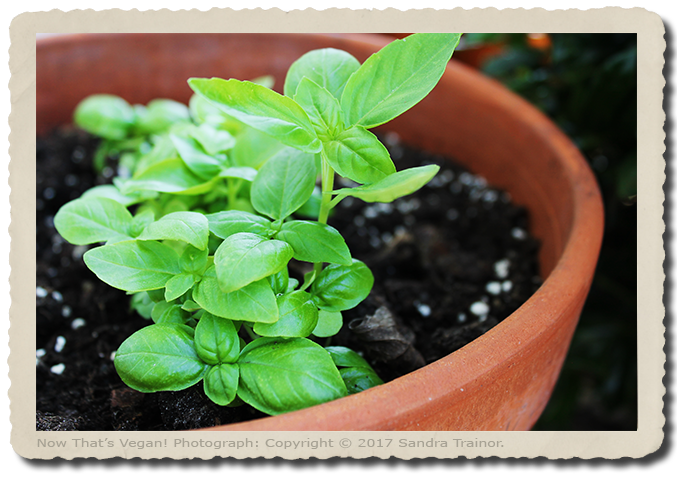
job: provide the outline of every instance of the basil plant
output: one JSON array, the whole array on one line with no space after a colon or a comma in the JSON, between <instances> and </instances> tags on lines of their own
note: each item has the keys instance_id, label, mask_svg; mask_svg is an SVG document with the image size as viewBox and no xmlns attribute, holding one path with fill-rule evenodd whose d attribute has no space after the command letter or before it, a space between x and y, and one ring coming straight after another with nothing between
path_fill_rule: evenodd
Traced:
<instances>
[{"instance_id":1,"label":"basil plant","mask_svg":"<svg viewBox=\"0 0 677 477\"><path fill-rule=\"evenodd\" d=\"M342 328L342 312L356 306L369 295L375 279L366 265L353 257L340 232L327 223L331 210L348 195L369 202L389 202L418 190L437 173L439 166L431 165L397 171L385 147L370 130L400 115L424 98L439 81L461 34L415 34L388 45L361 64L349 53L334 49L313 50L299 58L288 70L282 95L272 90L269 78L248 81L196 78L187 81L195 93L188 107L169 100L154 100L146 106L130 105L121 98L102 94L87 98L76 108L75 124L103 138L96 157L118 155L118 174L111 185L99 186L63 206L55 217L55 227L66 240L77 245L101 244L84 253L85 264L105 283L130 293L133 309L154 322L131 335L117 350L114 363L123 382L141 392L178 391L203 382L205 394L218 405L248 404L272 416L322 403L383 383L364 358L347 348L320 345ZM290 261L308 262L305 276L290 277ZM356 183L356 187L334 189L335 173Z\"/></svg>"}]
</instances>

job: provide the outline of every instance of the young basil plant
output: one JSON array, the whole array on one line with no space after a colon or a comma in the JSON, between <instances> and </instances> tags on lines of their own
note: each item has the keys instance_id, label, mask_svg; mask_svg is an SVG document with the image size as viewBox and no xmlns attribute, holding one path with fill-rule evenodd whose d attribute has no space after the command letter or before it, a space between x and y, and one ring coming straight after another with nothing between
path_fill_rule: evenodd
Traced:
<instances>
[{"instance_id":1,"label":"young basil plant","mask_svg":"<svg viewBox=\"0 0 677 477\"><path fill-rule=\"evenodd\" d=\"M384 146L369 129L393 119L423 99L438 82L461 35L457 34L416 34L388 45L361 64L347 52L331 49L310 51L290 66L281 96L266 85L230 79L189 79L195 93L188 108L161 101L133 107L120 98L100 96L85 100L76 112L76 123L112 144L140 136L145 146L137 150L128 177L118 177L112 186L100 186L62 207L55 217L55 227L67 241L80 245L102 244L84 253L85 263L103 282L132 294L132 307L154 323L131 335L116 352L115 366L123 382L142 392L177 391L203 381L205 395L221 406L244 402L270 415L293 411L358 392L382 383L370 365L354 351L341 347L323 347L317 343L339 332L343 322L341 312L355 307L369 295L375 279L366 265L353 257L342 235L327 223L331 209L348 195L370 202L388 202L421 188L440 169L433 165L398 171ZM305 277L290 277L289 261L308 262ZM359 183L358 187L334 189L334 173ZM321 179L321 193L315 188L318 175Z\"/></svg>"}]
</instances>

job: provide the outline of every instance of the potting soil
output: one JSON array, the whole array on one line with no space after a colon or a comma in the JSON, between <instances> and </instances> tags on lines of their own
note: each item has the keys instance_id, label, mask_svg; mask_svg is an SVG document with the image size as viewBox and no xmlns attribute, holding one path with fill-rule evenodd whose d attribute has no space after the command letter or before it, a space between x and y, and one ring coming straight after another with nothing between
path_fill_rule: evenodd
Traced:
<instances>
[{"instance_id":1,"label":"potting soil","mask_svg":"<svg viewBox=\"0 0 677 477\"><path fill-rule=\"evenodd\" d=\"M329 344L347 346L365 355L384 381L389 381L455 351L486 332L518 308L541 285L537 263L538 242L529 235L527 211L511 202L509 195L488 185L486 181L448 160L402 146L393 134L382 137L398 169L433 163L443 166L437 176L418 192L388 204L363 202L352 198L344 199L331 215L328 223L341 231L354 257L366 262L376 278L371 295L354 309L343 312L344 326ZM95 185L111 182L116 162L111 158L101 174L95 172L91 161L98 141L79 130L63 129L37 141L37 230L36 347L37 430L173 430L201 428L265 417L249 406L221 407L211 402L204 394L201 382L185 391L143 394L127 387L117 375L112 360L119 345L135 331L151 323L130 310L128 295L103 283L83 264L82 255L89 247L74 246L64 241L53 227L54 216L61 206ZM291 275L303 276L304 264L291 262ZM339 179L339 187L352 185Z\"/></svg>"}]
</instances>

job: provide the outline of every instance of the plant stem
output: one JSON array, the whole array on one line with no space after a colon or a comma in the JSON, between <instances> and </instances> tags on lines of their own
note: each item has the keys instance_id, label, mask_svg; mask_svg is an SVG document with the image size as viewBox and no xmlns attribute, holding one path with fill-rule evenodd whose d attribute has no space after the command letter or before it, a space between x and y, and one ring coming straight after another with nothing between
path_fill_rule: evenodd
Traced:
<instances>
[{"instance_id":1,"label":"plant stem","mask_svg":"<svg viewBox=\"0 0 677 477\"><path fill-rule=\"evenodd\" d=\"M333 169L327 160L323 150L321 153L321 171L322 193L321 205L318 218L318 222L323 224L327 223L329 213L332 207L331 205L334 179L334 171Z\"/></svg>"},{"instance_id":2,"label":"plant stem","mask_svg":"<svg viewBox=\"0 0 677 477\"><path fill-rule=\"evenodd\" d=\"M227 179L228 187L228 195L229 207L233 207L237 198L238 193L242 183L242 179Z\"/></svg>"},{"instance_id":3,"label":"plant stem","mask_svg":"<svg viewBox=\"0 0 677 477\"><path fill-rule=\"evenodd\" d=\"M243 323L242 327L243 326L251 339L254 340L258 338L258 335L255 334L250 326L244 323Z\"/></svg>"},{"instance_id":4,"label":"plant stem","mask_svg":"<svg viewBox=\"0 0 677 477\"><path fill-rule=\"evenodd\" d=\"M327 160L324 150L321 153L321 174L322 196L320 210L318 218L318 223L327 224L328 216L332 206L331 206L334 178L334 170ZM314 270L317 276L322 271L322 262L314 263Z\"/></svg>"}]
</instances>

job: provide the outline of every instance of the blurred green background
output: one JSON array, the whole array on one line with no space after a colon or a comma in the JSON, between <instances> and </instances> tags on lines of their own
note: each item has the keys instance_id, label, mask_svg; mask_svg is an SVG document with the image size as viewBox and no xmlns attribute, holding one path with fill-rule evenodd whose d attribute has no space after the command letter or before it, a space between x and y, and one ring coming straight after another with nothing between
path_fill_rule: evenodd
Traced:
<instances>
[{"instance_id":1,"label":"blurred green background","mask_svg":"<svg viewBox=\"0 0 677 477\"><path fill-rule=\"evenodd\" d=\"M602 190L605 209L605 235L595 278L559 380L548 405L534 430L637 430L637 227L635 202L637 166L637 38L634 34L466 34L454 57L480 69L532 103L553 120L575 143L589 162Z\"/></svg>"}]
</instances>

